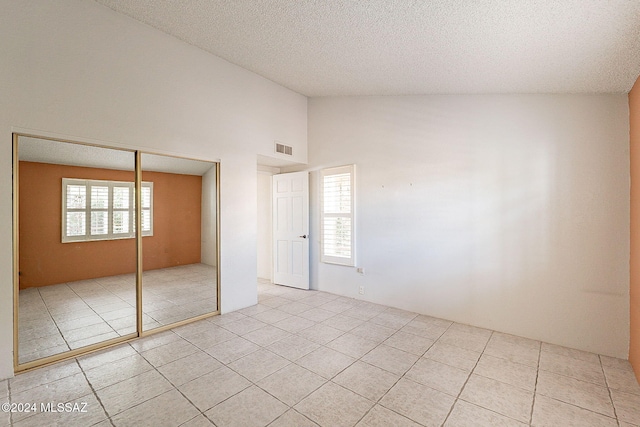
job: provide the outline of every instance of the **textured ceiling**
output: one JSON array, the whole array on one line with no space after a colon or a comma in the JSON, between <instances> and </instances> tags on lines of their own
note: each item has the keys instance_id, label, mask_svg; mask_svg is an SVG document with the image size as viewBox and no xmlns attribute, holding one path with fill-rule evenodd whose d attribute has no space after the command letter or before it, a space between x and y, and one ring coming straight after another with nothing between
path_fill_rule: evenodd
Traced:
<instances>
[{"instance_id":1,"label":"textured ceiling","mask_svg":"<svg viewBox=\"0 0 640 427\"><path fill-rule=\"evenodd\" d=\"M95 0L98 2L307 96L479 93L605 93L628 92L640 73L640 0L316 0Z\"/></svg>"}]
</instances>

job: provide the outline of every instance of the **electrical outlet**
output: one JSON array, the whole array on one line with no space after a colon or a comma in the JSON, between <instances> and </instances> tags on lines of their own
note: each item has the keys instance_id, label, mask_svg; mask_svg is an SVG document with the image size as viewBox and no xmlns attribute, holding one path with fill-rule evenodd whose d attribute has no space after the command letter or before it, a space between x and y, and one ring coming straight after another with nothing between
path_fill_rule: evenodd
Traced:
<instances>
[{"instance_id":1,"label":"electrical outlet","mask_svg":"<svg viewBox=\"0 0 640 427\"><path fill-rule=\"evenodd\" d=\"M359 294L363 295L365 293L365 289L364 285L360 285L359 288Z\"/></svg>"}]
</instances>

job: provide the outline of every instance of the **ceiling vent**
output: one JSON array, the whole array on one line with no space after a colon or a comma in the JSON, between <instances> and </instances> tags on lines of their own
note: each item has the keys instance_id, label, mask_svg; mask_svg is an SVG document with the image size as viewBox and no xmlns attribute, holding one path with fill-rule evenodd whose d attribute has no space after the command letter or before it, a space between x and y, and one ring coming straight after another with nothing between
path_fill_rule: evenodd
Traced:
<instances>
[{"instance_id":1,"label":"ceiling vent","mask_svg":"<svg viewBox=\"0 0 640 427\"><path fill-rule=\"evenodd\" d=\"M279 153L287 155L292 156L292 147L276 142L275 145L275 149L276 153Z\"/></svg>"}]
</instances>

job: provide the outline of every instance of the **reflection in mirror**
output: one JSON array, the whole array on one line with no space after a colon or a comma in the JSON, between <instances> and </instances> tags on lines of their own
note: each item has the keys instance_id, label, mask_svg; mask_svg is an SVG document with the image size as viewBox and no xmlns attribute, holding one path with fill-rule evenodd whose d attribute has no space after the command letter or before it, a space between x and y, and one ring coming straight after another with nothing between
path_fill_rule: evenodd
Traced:
<instances>
[{"instance_id":1,"label":"reflection in mirror","mask_svg":"<svg viewBox=\"0 0 640 427\"><path fill-rule=\"evenodd\" d=\"M133 218L135 154L131 152L20 136L18 140L19 235L18 250L19 273L18 286L18 360L21 364L130 334L136 333L136 247Z\"/></svg>"},{"instance_id":2,"label":"reflection in mirror","mask_svg":"<svg viewBox=\"0 0 640 427\"><path fill-rule=\"evenodd\" d=\"M218 307L217 295L216 192L216 163L142 153L141 157L142 179L143 278L142 283L143 330L148 330L217 311Z\"/></svg>"}]
</instances>

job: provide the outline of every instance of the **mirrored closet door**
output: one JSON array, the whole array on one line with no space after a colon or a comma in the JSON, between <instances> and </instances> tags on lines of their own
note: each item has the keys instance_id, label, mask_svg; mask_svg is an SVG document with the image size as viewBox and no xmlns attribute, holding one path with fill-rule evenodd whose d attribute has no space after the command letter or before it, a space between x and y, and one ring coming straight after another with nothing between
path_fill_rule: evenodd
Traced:
<instances>
[{"instance_id":1,"label":"mirrored closet door","mask_svg":"<svg viewBox=\"0 0 640 427\"><path fill-rule=\"evenodd\" d=\"M136 247L132 216L134 202L135 156L133 152L20 136L18 140L19 225L18 258L18 359L21 364L136 333Z\"/></svg>"},{"instance_id":2,"label":"mirrored closet door","mask_svg":"<svg viewBox=\"0 0 640 427\"><path fill-rule=\"evenodd\" d=\"M142 294L143 330L150 330L217 311L218 307L217 277L216 208L217 167L215 163L151 154L141 153L142 175L142 213L143 257Z\"/></svg>"},{"instance_id":3,"label":"mirrored closet door","mask_svg":"<svg viewBox=\"0 0 640 427\"><path fill-rule=\"evenodd\" d=\"M15 362L17 371L168 328L172 325L219 312L219 299L217 265L218 255L218 164L214 163L54 140L23 135L14 135L14 175L17 198L15 208L15 342L17 350ZM141 237L137 236L137 216L141 218Z\"/></svg>"}]
</instances>

